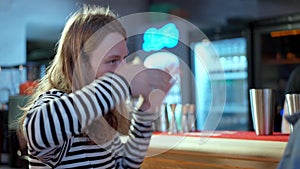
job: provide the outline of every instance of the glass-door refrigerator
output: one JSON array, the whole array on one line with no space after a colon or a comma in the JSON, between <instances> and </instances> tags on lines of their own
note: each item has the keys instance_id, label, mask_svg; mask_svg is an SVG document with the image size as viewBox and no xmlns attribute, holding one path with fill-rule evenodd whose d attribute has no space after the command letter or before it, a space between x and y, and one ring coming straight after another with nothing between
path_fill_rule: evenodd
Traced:
<instances>
[{"instance_id":1,"label":"glass-door refrigerator","mask_svg":"<svg viewBox=\"0 0 300 169\"><path fill-rule=\"evenodd\" d=\"M211 86L222 81L225 81L226 87L226 95L224 107L219 108L223 109L221 118L216 129L217 130L248 130L249 126L248 79L247 38L243 36L235 36L237 37L232 37L214 40L209 40L218 56L222 70L214 70L210 72L205 71L205 65L201 64L197 56L202 51L199 51L203 45L203 42L193 42L192 45L193 51L191 55L191 61L196 83L196 94L195 96L197 112L197 129L202 131L205 127L205 123L207 123L207 118L210 111L210 103L213 97L218 97L218 94L212 94L211 90ZM218 92L224 92L223 90Z\"/></svg>"}]
</instances>

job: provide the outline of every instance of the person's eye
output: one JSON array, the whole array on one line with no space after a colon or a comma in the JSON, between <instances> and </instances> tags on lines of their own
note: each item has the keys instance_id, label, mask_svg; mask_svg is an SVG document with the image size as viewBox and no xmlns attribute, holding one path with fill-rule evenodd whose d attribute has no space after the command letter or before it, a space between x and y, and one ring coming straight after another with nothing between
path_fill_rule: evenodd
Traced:
<instances>
[{"instance_id":1,"label":"person's eye","mask_svg":"<svg viewBox=\"0 0 300 169\"><path fill-rule=\"evenodd\" d=\"M107 63L112 65L120 63L122 61L119 59L113 59L107 62Z\"/></svg>"},{"instance_id":2,"label":"person's eye","mask_svg":"<svg viewBox=\"0 0 300 169\"><path fill-rule=\"evenodd\" d=\"M114 64L118 61L115 59L113 60L112 60L108 63Z\"/></svg>"}]
</instances>

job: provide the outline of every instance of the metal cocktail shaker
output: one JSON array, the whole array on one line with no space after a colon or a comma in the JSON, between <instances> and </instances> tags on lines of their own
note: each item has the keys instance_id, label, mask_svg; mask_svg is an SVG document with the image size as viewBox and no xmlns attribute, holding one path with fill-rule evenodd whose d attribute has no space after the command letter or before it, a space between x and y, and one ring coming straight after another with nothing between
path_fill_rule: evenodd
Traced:
<instances>
[{"instance_id":1,"label":"metal cocktail shaker","mask_svg":"<svg viewBox=\"0 0 300 169\"><path fill-rule=\"evenodd\" d=\"M286 94L285 96L287 105L288 113L289 115L293 115L295 113L300 112L300 94ZM293 132L293 126L291 123L290 127L290 131Z\"/></svg>"},{"instance_id":2,"label":"metal cocktail shaker","mask_svg":"<svg viewBox=\"0 0 300 169\"><path fill-rule=\"evenodd\" d=\"M272 135L274 130L274 126L275 106L275 91L271 89L251 89L249 90L250 94L250 98L251 108L253 123L256 134L257 135Z\"/></svg>"}]
</instances>

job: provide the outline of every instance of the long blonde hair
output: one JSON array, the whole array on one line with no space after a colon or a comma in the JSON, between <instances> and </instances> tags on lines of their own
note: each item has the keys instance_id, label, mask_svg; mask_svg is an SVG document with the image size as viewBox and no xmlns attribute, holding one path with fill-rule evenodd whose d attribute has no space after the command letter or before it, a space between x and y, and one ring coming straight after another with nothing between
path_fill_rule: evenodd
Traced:
<instances>
[{"instance_id":1,"label":"long blonde hair","mask_svg":"<svg viewBox=\"0 0 300 169\"><path fill-rule=\"evenodd\" d=\"M57 47L57 51L53 61L46 70L46 75L40 79L38 87L28 103L23 109L24 113L20 120L20 127L22 127L25 118L28 112L34 103L41 94L53 88L57 89L66 93L70 93L81 88L94 80L90 79L81 80L85 78L83 68L81 64L86 64L88 56L109 32L117 32L121 34L126 38L126 31L119 21L116 20L116 15L107 8L85 5L85 6L72 15L67 22L62 33ZM120 113L108 113L105 118L110 125L114 128L118 128L118 121L115 116Z\"/></svg>"}]
</instances>

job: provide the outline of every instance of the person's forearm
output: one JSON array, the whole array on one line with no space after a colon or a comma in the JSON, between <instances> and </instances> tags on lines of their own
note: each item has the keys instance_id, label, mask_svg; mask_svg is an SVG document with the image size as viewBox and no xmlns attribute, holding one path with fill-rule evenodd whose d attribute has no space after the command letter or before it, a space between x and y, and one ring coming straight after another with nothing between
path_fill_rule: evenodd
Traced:
<instances>
[{"instance_id":1,"label":"person's forearm","mask_svg":"<svg viewBox=\"0 0 300 169\"><path fill-rule=\"evenodd\" d=\"M152 122L154 118L154 113L144 112L137 112L133 114L133 118L131 124L129 133L129 137L124 147L124 149L122 161L123 168L140 168L143 161L147 153L151 138L153 131Z\"/></svg>"},{"instance_id":2,"label":"person's forearm","mask_svg":"<svg viewBox=\"0 0 300 169\"><path fill-rule=\"evenodd\" d=\"M34 105L28 114L24 124L24 129L25 137L29 144L29 148L36 157L43 156L48 152L53 151L52 148L55 147L60 146L72 136L82 133L82 129L87 127L93 120L98 118L105 114L126 98L129 96L129 90L127 84L120 77L113 74L108 74L88 85L82 89L68 95L56 95L58 91L51 93L48 92L37 101L38 105Z\"/></svg>"}]
</instances>

